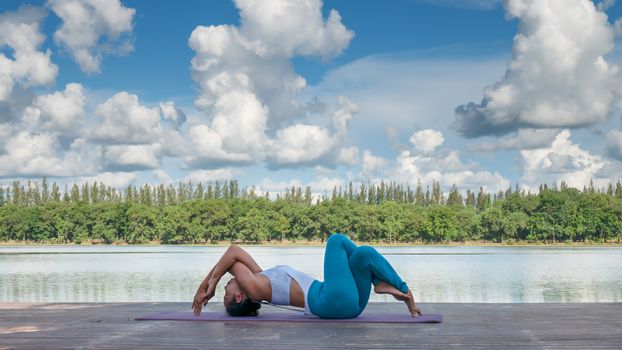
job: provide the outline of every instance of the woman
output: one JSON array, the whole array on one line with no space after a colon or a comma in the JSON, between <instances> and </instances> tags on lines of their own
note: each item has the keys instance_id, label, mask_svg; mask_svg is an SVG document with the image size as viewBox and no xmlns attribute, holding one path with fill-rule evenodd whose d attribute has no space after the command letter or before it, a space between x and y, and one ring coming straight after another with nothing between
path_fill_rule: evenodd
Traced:
<instances>
[{"instance_id":1,"label":"woman","mask_svg":"<svg viewBox=\"0 0 622 350\"><path fill-rule=\"evenodd\" d=\"M414 318L422 313L416 306L411 292L386 259L371 246L357 246L343 234L332 234L327 241L324 260L324 282L320 282L301 272L284 265L279 265L268 270L262 270L249 254L236 245L231 245L200 285L195 295L192 308L195 316L199 316L202 308L214 296L216 286L226 271L235 276L225 285L224 305L229 314L235 316L257 315L260 304L256 302L264 300L274 304L289 305L305 308L305 313L312 314L322 318L355 318L362 312L368 303L372 283L376 293L392 295L397 299L405 302L409 312Z\"/></svg>"}]
</instances>

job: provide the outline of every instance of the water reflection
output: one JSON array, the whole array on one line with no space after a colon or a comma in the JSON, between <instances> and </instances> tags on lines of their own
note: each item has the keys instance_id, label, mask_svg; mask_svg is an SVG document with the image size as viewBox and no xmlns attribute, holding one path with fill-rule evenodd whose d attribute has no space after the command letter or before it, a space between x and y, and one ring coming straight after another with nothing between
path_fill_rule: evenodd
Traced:
<instances>
[{"instance_id":1,"label":"water reflection","mask_svg":"<svg viewBox=\"0 0 622 350\"><path fill-rule=\"evenodd\" d=\"M519 247L378 247L414 291L417 300L430 302L622 302L622 248L541 248ZM190 303L197 286L224 251L226 247L173 247L167 246L145 247L69 247L0 247L0 302L49 302L186 301ZM249 251L263 268L267 268L277 264L288 264L321 280L323 276L323 247L247 247ZM216 291L215 299L220 302L224 292L222 287L229 277L225 277ZM372 294L371 301L395 301L390 296Z\"/></svg>"}]
</instances>

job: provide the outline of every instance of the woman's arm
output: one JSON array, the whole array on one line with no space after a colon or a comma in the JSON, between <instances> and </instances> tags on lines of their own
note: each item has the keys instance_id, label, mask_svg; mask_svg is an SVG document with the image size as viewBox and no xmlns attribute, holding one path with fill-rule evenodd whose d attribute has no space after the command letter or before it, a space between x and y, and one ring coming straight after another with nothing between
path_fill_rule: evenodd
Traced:
<instances>
[{"instance_id":1,"label":"woman's arm","mask_svg":"<svg viewBox=\"0 0 622 350\"><path fill-rule=\"evenodd\" d=\"M261 267L257 264L250 254L248 254L245 250L238 246L233 244L227 250L201 283L198 289L200 291L206 291L211 280L213 279L215 270L218 268L217 272L220 276L214 279L217 283L228 270L232 267L235 262L239 262L247 266L252 273L257 273L263 271Z\"/></svg>"},{"instance_id":2,"label":"woman's arm","mask_svg":"<svg viewBox=\"0 0 622 350\"><path fill-rule=\"evenodd\" d=\"M198 288L197 293L204 292L207 290L209 281L211 278L213 274L214 270L214 268L212 268L206 277L201 283Z\"/></svg>"},{"instance_id":3,"label":"woman's arm","mask_svg":"<svg viewBox=\"0 0 622 350\"><path fill-rule=\"evenodd\" d=\"M229 271L236 279L241 288L246 294L250 298L254 300L260 300L265 299L265 295L262 292L258 277L244 264L240 262L236 262L230 267Z\"/></svg>"},{"instance_id":4,"label":"woman's arm","mask_svg":"<svg viewBox=\"0 0 622 350\"><path fill-rule=\"evenodd\" d=\"M263 271L261 268L247 252L237 245L231 245L216 264L211 272L210 280L217 284L225 273L229 271L236 262L239 262L247 266L252 273L257 273Z\"/></svg>"},{"instance_id":5,"label":"woman's arm","mask_svg":"<svg viewBox=\"0 0 622 350\"><path fill-rule=\"evenodd\" d=\"M219 260L199 286L195 295L193 306L194 307L201 304L205 305L213 296L216 286L224 274L232 269L233 266L237 263L244 265L250 274L263 271L259 265L255 261L247 252L237 245L231 245ZM254 287L249 284L245 287L252 289ZM235 271L242 270L239 266ZM240 273L245 275L245 271ZM231 273L235 276L234 272Z\"/></svg>"}]
</instances>

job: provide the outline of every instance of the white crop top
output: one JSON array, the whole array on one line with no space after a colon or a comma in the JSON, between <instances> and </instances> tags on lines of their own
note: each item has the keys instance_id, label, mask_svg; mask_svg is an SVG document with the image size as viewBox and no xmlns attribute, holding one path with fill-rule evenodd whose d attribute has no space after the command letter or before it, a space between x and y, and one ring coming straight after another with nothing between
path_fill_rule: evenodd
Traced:
<instances>
[{"instance_id":1,"label":"white crop top","mask_svg":"<svg viewBox=\"0 0 622 350\"><path fill-rule=\"evenodd\" d=\"M292 277L299 284L304 294L305 310L305 314L311 314L308 304L307 298L309 289L315 279L303 272L294 269L287 265L278 265L274 267L261 272L259 273L267 276L271 284L272 294L271 302L276 305L290 305L290 287Z\"/></svg>"}]
</instances>

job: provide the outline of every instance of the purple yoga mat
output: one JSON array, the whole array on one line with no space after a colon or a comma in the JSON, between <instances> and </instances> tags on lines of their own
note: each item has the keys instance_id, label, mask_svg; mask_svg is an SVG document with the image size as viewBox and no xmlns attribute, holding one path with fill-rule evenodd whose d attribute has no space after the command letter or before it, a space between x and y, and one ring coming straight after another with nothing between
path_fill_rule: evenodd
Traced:
<instances>
[{"instance_id":1,"label":"purple yoga mat","mask_svg":"<svg viewBox=\"0 0 622 350\"><path fill-rule=\"evenodd\" d=\"M267 312L260 312L259 316L236 317L230 316L224 312L203 312L199 317L195 317L191 311L183 311L181 312L163 312L136 318L134 320L168 320L191 321L210 321L233 322L246 321L263 322L333 322L356 323L441 323L443 320L443 316L439 314L427 314L414 318L407 314L371 313L364 313L355 318L347 319L323 319L313 315L305 315L301 313Z\"/></svg>"}]
</instances>

